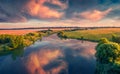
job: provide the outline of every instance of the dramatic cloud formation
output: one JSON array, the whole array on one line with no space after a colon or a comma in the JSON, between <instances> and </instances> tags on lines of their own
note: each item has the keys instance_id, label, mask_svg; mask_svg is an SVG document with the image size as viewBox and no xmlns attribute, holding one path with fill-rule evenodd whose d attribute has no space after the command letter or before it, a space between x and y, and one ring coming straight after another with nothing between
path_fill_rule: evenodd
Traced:
<instances>
[{"instance_id":1,"label":"dramatic cloud formation","mask_svg":"<svg viewBox=\"0 0 120 74\"><path fill-rule=\"evenodd\" d=\"M94 21L101 21L103 19L107 19L109 18L115 20L116 17L117 19L120 14L120 8L119 10L120 4L120 0L0 0L0 22L26 22L34 19L40 21L48 21L52 20L56 21L61 20L70 20L76 17L80 17L75 19L78 20L86 20L86 19Z\"/></svg>"},{"instance_id":2,"label":"dramatic cloud formation","mask_svg":"<svg viewBox=\"0 0 120 74\"><path fill-rule=\"evenodd\" d=\"M56 5L63 9L65 9L67 7L66 3L62 3L58 0L31 0L27 3L26 4L23 10L24 12L29 14L30 15L34 17L42 18L46 19L44 18L60 18L65 14L63 12L59 12L59 11L49 7L43 4L45 4L46 3Z\"/></svg>"},{"instance_id":3,"label":"dramatic cloud formation","mask_svg":"<svg viewBox=\"0 0 120 74\"><path fill-rule=\"evenodd\" d=\"M76 12L75 16L80 16L86 19L96 21L101 20L103 18L112 11L112 8L110 8L104 11L95 10L91 11L87 11L80 13L77 14Z\"/></svg>"},{"instance_id":4,"label":"dramatic cloud formation","mask_svg":"<svg viewBox=\"0 0 120 74\"><path fill-rule=\"evenodd\" d=\"M13 1L15 0L1 0L0 3L0 21L3 22L24 22L28 20L29 19L34 19L32 18L37 19L53 19L57 18L56 19L60 18L64 16L64 10L67 8L68 4L67 6L68 1L67 0L63 1L57 0L25 0L23 1L19 0Z\"/></svg>"}]
</instances>

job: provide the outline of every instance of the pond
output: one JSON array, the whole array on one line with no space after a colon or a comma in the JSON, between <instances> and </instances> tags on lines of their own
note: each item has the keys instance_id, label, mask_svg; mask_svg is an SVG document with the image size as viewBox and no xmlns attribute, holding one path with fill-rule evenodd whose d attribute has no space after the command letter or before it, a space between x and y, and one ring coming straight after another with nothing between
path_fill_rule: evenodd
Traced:
<instances>
[{"instance_id":1,"label":"pond","mask_svg":"<svg viewBox=\"0 0 120 74\"><path fill-rule=\"evenodd\" d=\"M87 41L83 41L72 39L60 40L62 39L58 38L56 34L54 34L47 37L42 38L42 41L37 41L32 45L28 47L25 48L24 51L19 51L15 53L11 54L13 55L8 55L0 56L0 74L94 74L96 61L95 60L94 53L95 55L95 45L96 47L97 43ZM19 55L21 56L18 56Z\"/></svg>"}]
</instances>

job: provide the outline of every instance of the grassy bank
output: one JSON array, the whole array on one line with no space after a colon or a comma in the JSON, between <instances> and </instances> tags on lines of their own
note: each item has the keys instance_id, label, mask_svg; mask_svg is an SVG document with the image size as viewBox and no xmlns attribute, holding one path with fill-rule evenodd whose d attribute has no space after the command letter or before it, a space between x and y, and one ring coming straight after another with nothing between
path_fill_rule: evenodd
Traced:
<instances>
[{"instance_id":1,"label":"grassy bank","mask_svg":"<svg viewBox=\"0 0 120 74\"><path fill-rule=\"evenodd\" d=\"M47 30L45 31L40 31L29 33L22 35L18 35L20 34L16 35L12 34L13 35L9 34L0 34L0 56L5 55L11 54L14 55L18 55L19 52L20 54L20 50L21 52L24 48L25 47L29 46L35 42L35 41L43 39L42 38L42 37L50 35L54 33L56 33L56 31Z\"/></svg>"},{"instance_id":2,"label":"grassy bank","mask_svg":"<svg viewBox=\"0 0 120 74\"><path fill-rule=\"evenodd\" d=\"M115 34L119 36L120 34L120 28L99 28L101 29L96 29L84 30L70 31L63 31L62 30L63 34L61 34L61 37L66 38L75 39L79 39L82 40L80 39L84 40L93 41L97 42L98 41L102 38L106 38L110 40L111 40L113 34ZM64 36L62 36L62 35L63 35Z\"/></svg>"}]
</instances>

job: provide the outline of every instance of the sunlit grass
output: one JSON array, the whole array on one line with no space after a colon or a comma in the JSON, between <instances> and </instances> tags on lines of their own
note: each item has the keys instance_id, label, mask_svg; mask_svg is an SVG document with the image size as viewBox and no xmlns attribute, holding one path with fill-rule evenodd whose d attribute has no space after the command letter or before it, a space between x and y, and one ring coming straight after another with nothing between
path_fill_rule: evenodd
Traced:
<instances>
[{"instance_id":1,"label":"sunlit grass","mask_svg":"<svg viewBox=\"0 0 120 74\"><path fill-rule=\"evenodd\" d=\"M93 29L85 30L71 31L65 31L65 36L66 34L67 38L77 39L81 39L82 36L84 40L97 41L101 39L102 38L106 38L110 40L111 40L113 34L120 35L120 28L103 28L99 29Z\"/></svg>"}]
</instances>

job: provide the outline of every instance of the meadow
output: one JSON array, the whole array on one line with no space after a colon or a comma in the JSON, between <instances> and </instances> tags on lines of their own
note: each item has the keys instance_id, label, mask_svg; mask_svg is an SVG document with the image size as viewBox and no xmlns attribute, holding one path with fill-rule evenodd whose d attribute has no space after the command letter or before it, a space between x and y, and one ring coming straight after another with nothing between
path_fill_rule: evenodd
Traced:
<instances>
[{"instance_id":1,"label":"meadow","mask_svg":"<svg viewBox=\"0 0 120 74\"><path fill-rule=\"evenodd\" d=\"M84 40L93 41L97 42L98 41L102 38L108 38L106 39L111 40L112 39L112 35L114 34L118 36L120 35L120 28L101 28L97 29L94 29L82 30L68 31L61 31L64 33L64 37L67 38L73 39L77 39L80 40L78 39L82 40L80 39Z\"/></svg>"}]
</instances>

